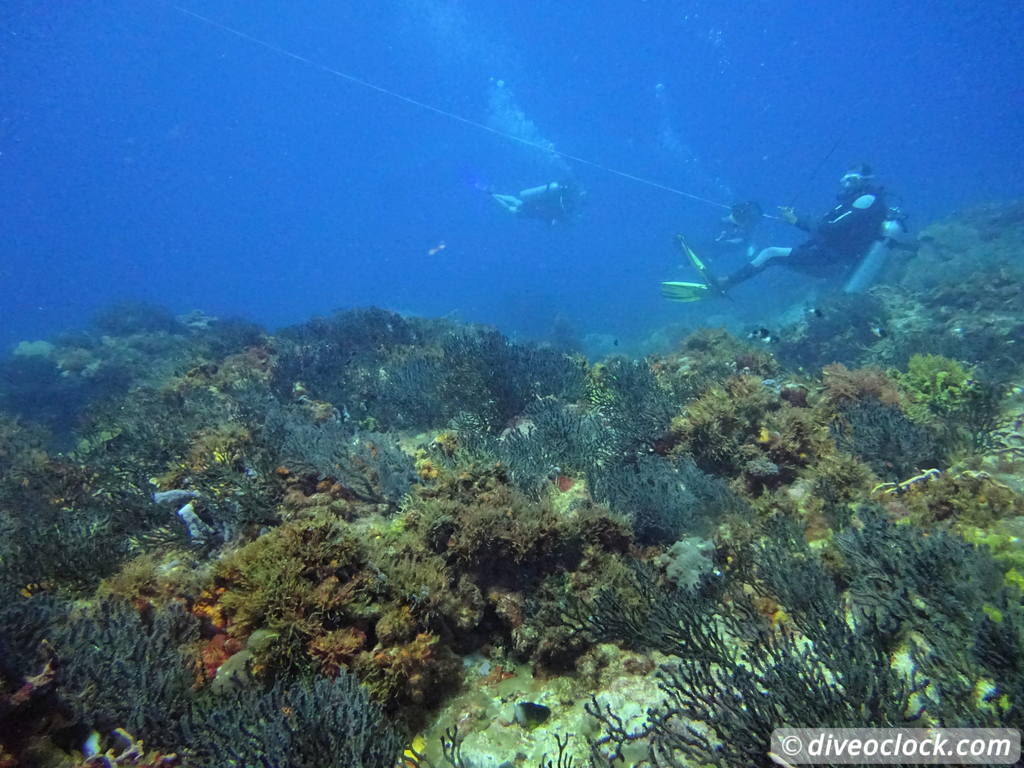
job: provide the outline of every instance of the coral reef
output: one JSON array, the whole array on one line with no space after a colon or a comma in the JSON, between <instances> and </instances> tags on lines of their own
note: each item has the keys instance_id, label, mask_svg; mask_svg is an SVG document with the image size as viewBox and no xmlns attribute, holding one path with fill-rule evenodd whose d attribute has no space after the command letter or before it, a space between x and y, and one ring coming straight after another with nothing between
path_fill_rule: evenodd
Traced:
<instances>
[{"instance_id":1,"label":"coral reef","mask_svg":"<svg viewBox=\"0 0 1024 768\"><path fill-rule=\"evenodd\" d=\"M642 455L618 461L607 467L593 480L593 494L629 519L639 542L644 544L669 543L684 534L704 534L727 513L742 508L742 502L720 481L698 469L692 459L685 457L674 460L653 455Z\"/></svg>"},{"instance_id":2,"label":"coral reef","mask_svg":"<svg viewBox=\"0 0 1024 768\"><path fill-rule=\"evenodd\" d=\"M765 378L772 378L780 372L780 367L774 356L763 348L741 341L723 329L699 329L685 337L672 355L653 358L650 362L651 369L662 384L671 390L677 401L685 402L698 396L713 385L735 375L745 374Z\"/></svg>"},{"instance_id":3,"label":"coral reef","mask_svg":"<svg viewBox=\"0 0 1024 768\"><path fill-rule=\"evenodd\" d=\"M319 679L312 684L278 685L261 694L242 691L194 711L181 726L190 745L189 765L217 767L229 765L267 765L282 768L393 768L401 751L403 742L398 732L389 726L380 709L367 699L365 692L354 677L342 672L332 679Z\"/></svg>"},{"instance_id":4,"label":"coral reef","mask_svg":"<svg viewBox=\"0 0 1024 768\"><path fill-rule=\"evenodd\" d=\"M568 350L510 341L493 329L372 309L342 312L269 334L245 323L128 304L100 314L89 328L19 345L0 366L0 760L31 765L393 765L413 732L403 764L583 766L768 765L767 736L777 724L1021 726L1024 671L1024 397L1022 277L1018 265L1024 226L1018 205L977 209L927 228L902 277L859 297L826 297L787 326L741 340L722 330L698 329L655 357L589 362Z\"/></svg>"},{"instance_id":5,"label":"coral reef","mask_svg":"<svg viewBox=\"0 0 1024 768\"><path fill-rule=\"evenodd\" d=\"M649 711L646 724L626 731L614 710L594 703L588 710L603 724L604 734L598 741L610 755L620 755L628 745L642 744L653 766L677 765L682 758L719 766L773 764L765 750L771 730L783 719L789 724L838 723L848 727L965 723L1012 724L1021 716L999 702L1011 701L1019 680L998 677L997 667L1017 664L1024 647L1015 620L1002 615L978 623L993 589L993 563L983 553L949 536L927 537L867 514L858 528L848 528L839 546L844 560L839 574L829 562L809 551L793 521L777 521L765 543L752 553L750 566L733 568L718 582L705 582L695 590L665 590L640 571L639 602L631 606L607 594L580 612L582 630L596 637L618 636L626 643L653 648L676 658L658 671L665 699ZM854 623L845 615L838 584L850 583ZM981 703L974 697L974 680L997 681ZM750 595L770 596L776 602L769 620ZM729 614L714 615L725 592L733 595ZM1014 600L1005 589L996 591L994 602L1003 607ZM901 655L913 657L918 666L904 668L896 661Z\"/></svg>"},{"instance_id":6,"label":"coral reef","mask_svg":"<svg viewBox=\"0 0 1024 768\"><path fill-rule=\"evenodd\" d=\"M914 257L905 261L898 282L902 285L918 291L961 286L974 275L987 269L998 269L1018 263L1021 243L1024 239L1024 203L1019 202L981 205L928 225L921 232L918 239L921 245ZM967 296L974 293L966 288L961 292Z\"/></svg>"},{"instance_id":7,"label":"coral reef","mask_svg":"<svg viewBox=\"0 0 1024 768\"><path fill-rule=\"evenodd\" d=\"M898 375L898 381L910 400L906 410L911 419L922 423L927 423L947 419L964 408L966 403L973 397L977 386L970 371L957 361L939 355L915 354L909 360L906 373Z\"/></svg>"},{"instance_id":8,"label":"coral reef","mask_svg":"<svg viewBox=\"0 0 1024 768\"><path fill-rule=\"evenodd\" d=\"M60 684L76 720L87 729L105 733L122 726L134 734L144 734L148 743L172 750L180 743L177 720L187 712L196 675L192 658L183 648L198 637L198 624L179 605L141 613L133 605L114 600L103 600L93 607L72 615L53 629L53 647L60 664Z\"/></svg>"},{"instance_id":9,"label":"coral reef","mask_svg":"<svg viewBox=\"0 0 1024 768\"><path fill-rule=\"evenodd\" d=\"M216 596L215 605L223 626L232 636L244 640L257 630L266 630L277 635L277 641L268 645L256 658L259 664L289 668L306 659L308 647L318 637L342 628L370 612L374 587L369 574L364 573L366 557L362 544L348 530L343 522L318 514L311 519L301 519L284 524L242 547L227 554L218 562L210 594Z\"/></svg>"},{"instance_id":10,"label":"coral reef","mask_svg":"<svg viewBox=\"0 0 1024 768\"><path fill-rule=\"evenodd\" d=\"M864 400L840 409L831 427L838 446L843 450L860 458L880 477L888 480L905 478L923 468L938 466L942 455L936 435L925 426L915 423L899 408L874 400Z\"/></svg>"}]
</instances>

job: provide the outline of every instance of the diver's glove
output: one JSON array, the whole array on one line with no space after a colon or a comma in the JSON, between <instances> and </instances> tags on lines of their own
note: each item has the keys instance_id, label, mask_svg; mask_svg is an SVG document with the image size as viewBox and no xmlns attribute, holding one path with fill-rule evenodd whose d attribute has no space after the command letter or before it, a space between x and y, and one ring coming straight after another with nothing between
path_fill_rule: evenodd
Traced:
<instances>
[{"instance_id":1,"label":"diver's glove","mask_svg":"<svg viewBox=\"0 0 1024 768\"><path fill-rule=\"evenodd\" d=\"M777 206L780 213L780 218L784 221L790 224L796 225L799 219L794 207L790 206Z\"/></svg>"}]
</instances>

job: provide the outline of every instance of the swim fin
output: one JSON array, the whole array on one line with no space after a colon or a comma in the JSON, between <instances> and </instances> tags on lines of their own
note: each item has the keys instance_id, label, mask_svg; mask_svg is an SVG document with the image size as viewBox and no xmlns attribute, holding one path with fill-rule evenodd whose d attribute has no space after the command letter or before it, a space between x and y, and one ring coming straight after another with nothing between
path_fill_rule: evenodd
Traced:
<instances>
[{"instance_id":1,"label":"swim fin","mask_svg":"<svg viewBox=\"0 0 1024 768\"><path fill-rule=\"evenodd\" d=\"M700 275L700 280L708 284L708 287L717 293L723 292L716 290L718 283L707 264L703 263L700 259L686 243L686 239L681 234L677 234L676 239L676 244L697 271Z\"/></svg>"},{"instance_id":2,"label":"swim fin","mask_svg":"<svg viewBox=\"0 0 1024 768\"><path fill-rule=\"evenodd\" d=\"M678 282L670 281L661 283L661 291L663 296L667 299L680 302L692 302L701 300L706 298L710 295L714 295L711 288L706 283L684 282Z\"/></svg>"},{"instance_id":3,"label":"swim fin","mask_svg":"<svg viewBox=\"0 0 1024 768\"><path fill-rule=\"evenodd\" d=\"M684 302L690 302L697 301L714 296L725 296L724 292L719 286L718 282L710 272L705 264L689 246L682 234L676 234L676 242L680 249L697 271L704 282L700 283L686 282L662 282L662 295L669 300Z\"/></svg>"}]
</instances>

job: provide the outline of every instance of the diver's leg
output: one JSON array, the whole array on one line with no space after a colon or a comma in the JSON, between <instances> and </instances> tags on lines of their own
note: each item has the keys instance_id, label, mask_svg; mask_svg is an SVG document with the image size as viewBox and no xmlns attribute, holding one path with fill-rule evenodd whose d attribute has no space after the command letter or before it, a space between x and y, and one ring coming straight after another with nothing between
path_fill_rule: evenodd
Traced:
<instances>
[{"instance_id":1,"label":"diver's leg","mask_svg":"<svg viewBox=\"0 0 1024 768\"><path fill-rule=\"evenodd\" d=\"M773 247L763 248L752 261L751 264L760 269L765 267L773 260L787 257L791 254L793 249L788 247Z\"/></svg>"},{"instance_id":2,"label":"diver's leg","mask_svg":"<svg viewBox=\"0 0 1024 768\"><path fill-rule=\"evenodd\" d=\"M515 214L519 213L523 203L522 200L514 195L501 194L497 193L492 193L491 197L509 212Z\"/></svg>"},{"instance_id":3,"label":"diver's leg","mask_svg":"<svg viewBox=\"0 0 1024 768\"><path fill-rule=\"evenodd\" d=\"M773 260L785 258L789 256L793 249L785 247L768 247L761 250L752 260L736 271L724 278L719 280L717 286L721 291L726 291L758 274L771 264Z\"/></svg>"}]
</instances>

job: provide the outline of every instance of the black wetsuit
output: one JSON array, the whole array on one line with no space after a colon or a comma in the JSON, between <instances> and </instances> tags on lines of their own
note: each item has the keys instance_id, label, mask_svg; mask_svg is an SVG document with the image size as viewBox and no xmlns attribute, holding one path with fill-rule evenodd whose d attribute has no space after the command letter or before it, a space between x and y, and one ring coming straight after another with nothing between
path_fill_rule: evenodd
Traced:
<instances>
[{"instance_id":1,"label":"black wetsuit","mask_svg":"<svg viewBox=\"0 0 1024 768\"><path fill-rule=\"evenodd\" d=\"M838 204L813 226L806 220L798 219L796 226L811 233L811 237L805 242L794 248L788 256L779 259L777 263L816 277L833 277L852 269L866 253L873 243L881 237L883 223L889 213L883 190L875 187L862 187L854 191L840 193L838 197ZM866 207L854 207L854 202L867 195L873 196L873 201Z\"/></svg>"},{"instance_id":2,"label":"black wetsuit","mask_svg":"<svg viewBox=\"0 0 1024 768\"><path fill-rule=\"evenodd\" d=\"M519 209L519 216L525 218L534 218L543 220L553 224L559 221L567 221L571 219L573 214L577 196L575 188L567 183L561 183L553 190L553 184L549 184L543 193L523 200Z\"/></svg>"}]
</instances>

